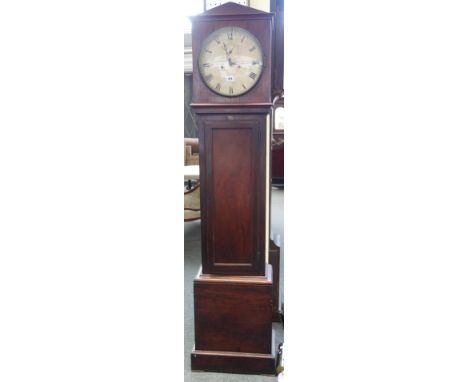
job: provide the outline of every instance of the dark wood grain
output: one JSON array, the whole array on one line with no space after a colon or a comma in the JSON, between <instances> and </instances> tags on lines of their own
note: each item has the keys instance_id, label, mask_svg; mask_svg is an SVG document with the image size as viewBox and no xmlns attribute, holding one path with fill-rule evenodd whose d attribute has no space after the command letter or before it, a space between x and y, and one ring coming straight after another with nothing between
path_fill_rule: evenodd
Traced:
<instances>
[{"instance_id":1,"label":"dark wood grain","mask_svg":"<svg viewBox=\"0 0 468 382\"><path fill-rule=\"evenodd\" d=\"M211 162L212 168L212 186L213 220L218 222L222 221L225 223L213 225L213 251L215 264L230 263L252 263L252 254L254 250L254 241L252 228L254 220L252 213L255 199L254 176L255 157L253 148L258 138L255 134L255 128L246 128L233 127L229 128L215 128L211 130L212 150L212 157L217 159Z\"/></svg>"},{"instance_id":2,"label":"dark wood grain","mask_svg":"<svg viewBox=\"0 0 468 382\"><path fill-rule=\"evenodd\" d=\"M200 150L200 165L202 225L202 261L204 273L250 275L264 275L265 249L265 214L266 202L265 198L266 172L265 156L266 148L265 126L266 122L266 110L261 114L199 114Z\"/></svg>"},{"instance_id":3,"label":"dark wood grain","mask_svg":"<svg viewBox=\"0 0 468 382\"><path fill-rule=\"evenodd\" d=\"M271 345L272 326L271 321L272 314L271 299L271 286L259 285L254 287L246 284L232 285L218 285L215 289L212 284L200 283L194 286L195 308L195 345L197 350L212 350L259 353L266 353L270 351Z\"/></svg>"},{"instance_id":4,"label":"dark wood grain","mask_svg":"<svg viewBox=\"0 0 468 382\"><path fill-rule=\"evenodd\" d=\"M201 274L194 281L195 339L195 350L224 351L266 354L271 353L272 343L272 281L270 272L270 278L257 276L258 282L251 276L248 283L236 281L236 278L219 276L214 280L210 278L206 281Z\"/></svg>"}]
</instances>

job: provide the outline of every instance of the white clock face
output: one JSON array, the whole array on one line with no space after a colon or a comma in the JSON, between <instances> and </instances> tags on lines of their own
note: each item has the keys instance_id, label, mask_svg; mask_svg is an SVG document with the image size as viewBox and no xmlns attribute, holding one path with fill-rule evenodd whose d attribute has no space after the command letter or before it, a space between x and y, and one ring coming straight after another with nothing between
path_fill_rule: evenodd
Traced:
<instances>
[{"instance_id":1,"label":"white clock face","mask_svg":"<svg viewBox=\"0 0 468 382\"><path fill-rule=\"evenodd\" d=\"M204 82L211 90L220 95L230 97L242 95L254 87L258 81L263 69L263 54L261 46L256 37L245 29L238 27L224 27L213 32L204 40L198 60L199 71Z\"/></svg>"}]
</instances>

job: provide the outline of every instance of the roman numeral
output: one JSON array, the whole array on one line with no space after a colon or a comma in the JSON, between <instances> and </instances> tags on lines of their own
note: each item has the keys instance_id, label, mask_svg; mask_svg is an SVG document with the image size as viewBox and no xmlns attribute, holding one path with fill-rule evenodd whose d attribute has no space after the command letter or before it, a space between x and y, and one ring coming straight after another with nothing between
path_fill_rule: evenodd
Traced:
<instances>
[{"instance_id":1,"label":"roman numeral","mask_svg":"<svg viewBox=\"0 0 468 382\"><path fill-rule=\"evenodd\" d=\"M242 87L245 89L247 89L245 85L242 83Z\"/></svg>"},{"instance_id":2,"label":"roman numeral","mask_svg":"<svg viewBox=\"0 0 468 382\"><path fill-rule=\"evenodd\" d=\"M205 79L208 83L209 82L213 79L213 75L211 74L210 74L206 76Z\"/></svg>"},{"instance_id":3,"label":"roman numeral","mask_svg":"<svg viewBox=\"0 0 468 382\"><path fill-rule=\"evenodd\" d=\"M249 51L252 52L256 49L256 46L254 46L250 48Z\"/></svg>"},{"instance_id":4,"label":"roman numeral","mask_svg":"<svg viewBox=\"0 0 468 382\"><path fill-rule=\"evenodd\" d=\"M232 96L233 92L233 88L231 87L229 87L229 94L231 94Z\"/></svg>"},{"instance_id":5,"label":"roman numeral","mask_svg":"<svg viewBox=\"0 0 468 382\"><path fill-rule=\"evenodd\" d=\"M213 52L207 49L205 49L205 53L206 52L211 54Z\"/></svg>"},{"instance_id":6,"label":"roman numeral","mask_svg":"<svg viewBox=\"0 0 468 382\"><path fill-rule=\"evenodd\" d=\"M215 88L217 91L220 91L221 87L220 83L218 83Z\"/></svg>"},{"instance_id":7,"label":"roman numeral","mask_svg":"<svg viewBox=\"0 0 468 382\"><path fill-rule=\"evenodd\" d=\"M249 75L249 77L253 80L255 80L257 76L257 74L253 72L252 71Z\"/></svg>"},{"instance_id":8,"label":"roman numeral","mask_svg":"<svg viewBox=\"0 0 468 382\"><path fill-rule=\"evenodd\" d=\"M204 62L203 67L207 68L210 67L210 63L205 63Z\"/></svg>"},{"instance_id":9,"label":"roman numeral","mask_svg":"<svg viewBox=\"0 0 468 382\"><path fill-rule=\"evenodd\" d=\"M227 34L229 40L232 40L233 39L233 35L231 31L230 33Z\"/></svg>"},{"instance_id":10,"label":"roman numeral","mask_svg":"<svg viewBox=\"0 0 468 382\"><path fill-rule=\"evenodd\" d=\"M240 42L242 43L244 41L245 37L246 36L243 36Z\"/></svg>"},{"instance_id":11,"label":"roman numeral","mask_svg":"<svg viewBox=\"0 0 468 382\"><path fill-rule=\"evenodd\" d=\"M220 44L220 40L219 39L215 39L216 43L219 44Z\"/></svg>"}]
</instances>

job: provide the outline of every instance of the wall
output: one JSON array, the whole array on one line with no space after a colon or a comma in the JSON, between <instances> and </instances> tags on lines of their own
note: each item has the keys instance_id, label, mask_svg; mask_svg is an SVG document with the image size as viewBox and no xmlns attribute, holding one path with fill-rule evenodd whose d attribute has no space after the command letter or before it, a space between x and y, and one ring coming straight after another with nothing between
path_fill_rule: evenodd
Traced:
<instances>
[{"instance_id":1,"label":"wall","mask_svg":"<svg viewBox=\"0 0 468 382\"><path fill-rule=\"evenodd\" d=\"M250 0L249 6L252 8L254 8L267 12L271 11L270 10L270 0Z\"/></svg>"}]
</instances>

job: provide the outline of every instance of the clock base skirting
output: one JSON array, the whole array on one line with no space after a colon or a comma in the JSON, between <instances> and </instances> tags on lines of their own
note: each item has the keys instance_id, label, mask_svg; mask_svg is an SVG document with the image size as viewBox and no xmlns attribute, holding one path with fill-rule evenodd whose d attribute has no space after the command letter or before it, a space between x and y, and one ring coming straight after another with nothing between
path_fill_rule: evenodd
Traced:
<instances>
[{"instance_id":1,"label":"clock base skirting","mask_svg":"<svg viewBox=\"0 0 468 382\"><path fill-rule=\"evenodd\" d=\"M263 374L272 375L276 374L276 355L273 351L269 354L248 353L236 352L208 351L192 350L191 357L192 370L197 371L232 373L245 374Z\"/></svg>"}]
</instances>

